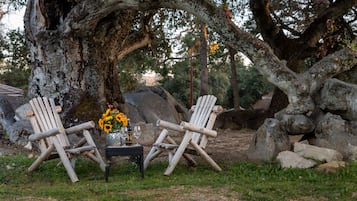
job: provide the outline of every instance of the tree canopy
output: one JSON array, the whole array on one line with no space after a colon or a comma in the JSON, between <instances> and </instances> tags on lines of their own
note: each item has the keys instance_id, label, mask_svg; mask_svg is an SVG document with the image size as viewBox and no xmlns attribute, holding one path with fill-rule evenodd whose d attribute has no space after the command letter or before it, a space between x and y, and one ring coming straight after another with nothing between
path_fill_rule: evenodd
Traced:
<instances>
[{"instance_id":1,"label":"tree canopy","mask_svg":"<svg viewBox=\"0 0 357 201\"><path fill-rule=\"evenodd\" d=\"M356 32L356 0L316 1L252 1L198 1L180 0L164 1L158 0L134 1L97 1L93 0L73 1L57 1L45 2L34 0L28 0L25 18L25 28L33 63L29 95L48 95L56 97L60 103L67 104L71 108L80 104L84 97L89 97L106 102L124 102L120 92L118 82L116 65L123 57L136 49L148 47L154 50L163 45L166 38L160 30L188 22L184 20L188 13L194 15L199 21L204 23L219 36L226 46L246 55L252 62L261 75L287 95L289 103L286 112L295 114L299 113L304 114L311 112L315 106L313 97L327 79L354 68L356 64L355 36ZM247 19L245 29L234 17L234 13L239 9L248 12L245 6L249 4L255 23ZM175 15L168 14L174 11Z\"/></svg>"}]
</instances>

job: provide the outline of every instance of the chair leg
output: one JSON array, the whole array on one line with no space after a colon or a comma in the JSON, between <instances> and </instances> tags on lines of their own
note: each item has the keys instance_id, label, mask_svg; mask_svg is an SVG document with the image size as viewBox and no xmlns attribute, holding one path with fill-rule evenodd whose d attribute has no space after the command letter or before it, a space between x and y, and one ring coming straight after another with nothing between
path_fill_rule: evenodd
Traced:
<instances>
[{"instance_id":1,"label":"chair leg","mask_svg":"<svg viewBox=\"0 0 357 201\"><path fill-rule=\"evenodd\" d=\"M189 165L194 166L198 165L197 164L197 163L193 158L192 156L186 153L183 153L184 158L186 159L189 164ZM174 144L176 145L177 144L174 139L173 139L169 136L168 135L166 139L169 143ZM169 162L171 161L172 157L175 153L176 150L172 151L170 151L171 155L169 155L169 157L171 156L171 158L169 158Z\"/></svg>"},{"instance_id":2,"label":"chair leg","mask_svg":"<svg viewBox=\"0 0 357 201\"><path fill-rule=\"evenodd\" d=\"M164 175L169 176L173 171L178 163L180 159L184 153L185 149L186 149L188 144L192 137L192 133L187 133L184 137L180 145L174 155L172 159L169 164L169 165L164 173Z\"/></svg>"},{"instance_id":3,"label":"chair leg","mask_svg":"<svg viewBox=\"0 0 357 201\"><path fill-rule=\"evenodd\" d=\"M144 169L146 169L151 161L155 158L160 154L162 153L162 150L159 149L153 146L146 157L145 156L144 165ZM157 144L162 143L167 136L168 135L168 131L167 129L163 129L154 144Z\"/></svg>"},{"instance_id":4,"label":"chair leg","mask_svg":"<svg viewBox=\"0 0 357 201\"><path fill-rule=\"evenodd\" d=\"M146 157L145 156L144 165L144 170L148 167L149 163L163 152L162 150L155 148L157 147L152 147L150 151Z\"/></svg>"},{"instance_id":5,"label":"chair leg","mask_svg":"<svg viewBox=\"0 0 357 201\"><path fill-rule=\"evenodd\" d=\"M48 149L39 156L32 164L28 169L28 172L32 172L33 171L45 160L46 160L51 153L52 151L53 153L54 148L55 148L53 144L51 145L50 145Z\"/></svg>"},{"instance_id":6,"label":"chair leg","mask_svg":"<svg viewBox=\"0 0 357 201\"><path fill-rule=\"evenodd\" d=\"M102 171L105 172L105 169L106 165L104 161L101 156L101 155L96 146L96 145L91 136L88 130L84 130L83 133L83 134L86 139L88 143L89 144L95 147L96 147L94 150L95 153L94 154L96 157L98 164L99 164Z\"/></svg>"},{"instance_id":7,"label":"chair leg","mask_svg":"<svg viewBox=\"0 0 357 201\"><path fill-rule=\"evenodd\" d=\"M71 158L70 160L72 168L75 169L76 162L76 158Z\"/></svg>"},{"instance_id":8,"label":"chair leg","mask_svg":"<svg viewBox=\"0 0 357 201\"><path fill-rule=\"evenodd\" d=\"M203 150L198 144L192 141L190 141L190 143L204 159L216 170L218 171L222 171L221 167Z\"/></svg>"},{"instance_id":9,"label":"chair leg","mask_svg":"<svg viewBox=\"0 0 357 201\"><path fill-rule=\"evenodd\" d=\"M64 166L72 182L74 183L78 181L80 181L79 180L72 166L70 161L67 156L63 148L58 141L59 140L55 137L51 137L51 141L52 141L57 151Z\"/></svg>"}]
</instances>

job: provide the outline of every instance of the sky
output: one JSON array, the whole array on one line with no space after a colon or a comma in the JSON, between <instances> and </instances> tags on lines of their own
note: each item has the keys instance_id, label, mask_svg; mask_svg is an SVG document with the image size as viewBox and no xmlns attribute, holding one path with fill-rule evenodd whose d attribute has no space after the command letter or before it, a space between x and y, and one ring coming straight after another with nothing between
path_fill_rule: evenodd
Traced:
<instances>
[{"instance_id":1,"label":"sky","mask_svg":"<svg viewBox=\"0 0 357 201\"><path fill-rule=\"evenodd\" d=\"M5 26L6 31L7 30L21 28L19 29L23 29L24 24L23 21L23 17L25 10L25 6L24 8L18 11L11 11L11 13L7 15L5 15L1 21Z\"/></svg>"}]
</instances>

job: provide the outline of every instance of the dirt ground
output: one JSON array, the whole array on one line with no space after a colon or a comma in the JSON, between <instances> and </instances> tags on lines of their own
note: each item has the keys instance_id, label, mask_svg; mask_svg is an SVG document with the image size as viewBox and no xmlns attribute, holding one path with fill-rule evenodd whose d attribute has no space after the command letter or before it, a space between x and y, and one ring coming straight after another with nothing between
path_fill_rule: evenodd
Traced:
<instances>
[{"instance_id":1,"label":"dirt ground","mask_svg":"<svg viewBox=\"0 0 357 201\"><path fill-rule=\"evenodd\" d=\"M247 160L246 156L246 152L249 147L251 141L256 130L247 129L235 130L227 129L223 130L219 129L217 130L218 134L216 138L210 137L205 150L216 162L227 162L242 161ZM152 146L150 144L143 142L145 155L148 153ZM154 160L167 160L167 156L164 153ZM172 138L177 142L181 141L182 137L177 136ZM203 157L195 156L193 157L199 161L200 161ZM180 161L186 162L184 159Z\"/></svg>"},{"instance_id":2,"label":"dirt ground","mask_svg":"<svg viewBox=\"0 0 357 201\"><path fill-rule=\"evenodd\" d=\"M218 130L218 136L210 141L207 147L207 152L211 154L213 158L227 162L231 162L235 161L246 160L246 152L250 144L254 134L255 134L255 130L246 129L236 130L227 129L225 130Z\"/></svg>"},{"instance_id":3,"label":"dirt ground","mask_svg":"<svg viewBox=\"0 0 357 201\"><path fill-rule=\"evenodd\" d=\"M228 162L233 161L245 160L246 158L245 153L249 146L251 140L256 130L245 129L239 130L235 130L227 129L223 130L219 129L218 132L218 136L215 138L209 138L209 141L206 150L215 160ZM5 155L19 153L31 154L32 152L19 145L16 145L12 143L7 139L1 136L0 137L0 156ZM152 146L144 145L145 154L147 153Z\"/></svg>"}]
</instances>

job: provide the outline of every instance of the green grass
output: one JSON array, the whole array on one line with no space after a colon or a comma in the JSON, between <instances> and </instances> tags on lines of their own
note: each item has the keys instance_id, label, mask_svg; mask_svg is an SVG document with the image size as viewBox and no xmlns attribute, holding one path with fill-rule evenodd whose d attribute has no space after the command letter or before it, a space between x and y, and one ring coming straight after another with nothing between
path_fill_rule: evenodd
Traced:
<instances>
[{"instance_id":1,"label":"green grass","mask_svg":"<svg viewBox=\"0 0 357 201\"><path fill-rule=\"evenodd\" d=\"M206 200L210 198L214 200L222 200L222 196L228 200L254 200L258 201L301 200L357 200L357 162L352 162L336 173L324 173L311 169L304 170L298 169L283 169L273 164L237 163L221 164L224 170L218 173L212 170L210 166L203 163L196 167L188 167L183 164L179 164L171 176L162 176L167 164L162 162L153 162L145 173L145 179L141 179L138 168L127 160L120 160L111 167L110 171L109 182L105 182L104 174L94 162L83 159L77 161L76 170L80 181L72 184L62 165L58 165L59 160L47 161L31 174L26 173L26 169L34 161L22 155L0 156L0 200L49 200Z\"/></svg>"}]
</instances>

